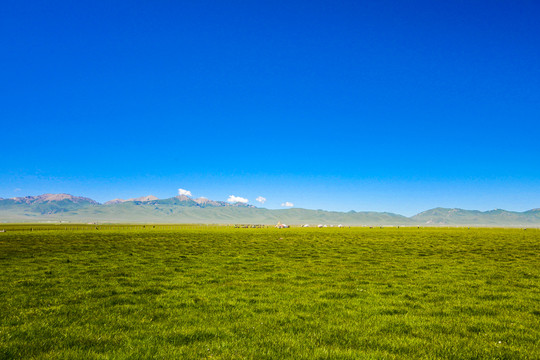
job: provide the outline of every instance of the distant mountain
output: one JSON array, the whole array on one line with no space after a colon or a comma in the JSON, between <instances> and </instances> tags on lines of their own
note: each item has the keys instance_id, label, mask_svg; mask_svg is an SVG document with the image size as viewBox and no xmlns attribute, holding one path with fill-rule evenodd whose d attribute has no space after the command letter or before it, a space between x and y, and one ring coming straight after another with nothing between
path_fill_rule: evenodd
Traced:
<instances>
[{"instance_id":1,"label":"distant mountain","mask_svg":"<svg viewBox=\"0 0 540 360\"><path fill-rule=\"evenodd\" d=\"M4 199L0 200L0 212L16 212L16 210L43 215L46 215L71 212L75 210L87 207L98 206L99 203L91 199L84 197L73 196L68 194L42 194L44 195L35 196L17 197L9 199Z\"/></svg>"},{"instance_id":2,"label":"distant mountain","mask_svg":"<svg viewBox=\"0 0 540 360\"><path fill-rule=\"evenodd\" d=\"M193 199L184 195L180 195L172 198L148 201L146 205L172 205L190 207L197 207L201 208L212 207L243 207L254 208L254 206L252 205L240 203L230 203L222 201L215 201L204 198Z\"/></svg>"},{"instance_id":3,"label":"distant mountain","mask_svg":"<svg viewBox=\"0 0 540 360\"><path fill-rule=\"evenodd\" d=\"M147 195L149 196L144 196L136 198L127 199L127 200L116 198L118 199L115 199L105 202L104 205L108 205L126 202L131 201L137 201L142 202L149 201L158 200L158 198L152 195Z\"/></svg>"},{"instance_id":4,"label":"distant mountain","mask_svg":"<svg viewBox=\"0 0 540 360\"><path fill-rule=\"evenodd\" d=\"M245 223L274 224L280 221L287 224L302 224L355 225L462 226L540 226L540 208L522 212L499 210L484 211L440 208L428 210L411 217L385 212L337 212L296 208L275 210L265 209L242 203L231 203L203 198L193 198L182 195L165 199L159 199L152 195L124 200L116 199L100 204L92 199L64 194L45 194L37 196L30 196L7 199L0 199L0 222L37 222L41 221L102 222L179 223Z\"/></svg>"},{"instance_id":5,"label":"distant mountain","mask_svg":"<svg viewBox=\"0 0 540 360\"><path fill-rule=\"evenodd\" d=\"M44 194L36 196L16 197L9 199L14 201L16 203L37 204L42 203L59 202L64 201L76 203L86 203L97 204L99 203L89 198L70 195L71 194L60 193L62 194Z\"/></svg>"},{"instance_id":6,"label":"distant mountain","mask_svg":"<svg viewBox=\"0 0 540 360\"><path fill-rule=\"evenodd\" d=\"M482 212L477 210L472 210L441 208L434 208L436 209L427 210L410 218L419 223L429 225L475 225L496 226L500 224L505 225L540 225L540 209L535 209L524 212L515 212L499 209Z\"/></svg>"}]
</instances>

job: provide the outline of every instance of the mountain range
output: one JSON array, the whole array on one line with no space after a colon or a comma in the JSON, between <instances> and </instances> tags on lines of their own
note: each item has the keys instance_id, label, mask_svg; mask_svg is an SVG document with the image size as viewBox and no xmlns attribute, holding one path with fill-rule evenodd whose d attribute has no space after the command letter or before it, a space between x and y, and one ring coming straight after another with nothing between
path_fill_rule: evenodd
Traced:
<instances>
[{"instance_id":1,"label":"mountain range","mask_svg":"<svg viewBox=\"0 0 540 360\"><path fill-rule=\"evenodd\" d=\"M37 196L18 197L7 199L0 198L0 222L31 222L54 221L126 223L130 222L145 223L216 223L274 224L279 221L289 224L315 224L372 225L435 226L522 226L536 227L540 225L540 209L518 212L508 211L499 209L487 211L441 208L431 209L410 217L386 212L341 212L295 208L273 210L242 203L232 203L201 198L194 199L184 195L163 199L159 199L152 195L128 199L115 199L101 204L89 198L64 194L44 194Z\"/></svg>"}]
</instances>

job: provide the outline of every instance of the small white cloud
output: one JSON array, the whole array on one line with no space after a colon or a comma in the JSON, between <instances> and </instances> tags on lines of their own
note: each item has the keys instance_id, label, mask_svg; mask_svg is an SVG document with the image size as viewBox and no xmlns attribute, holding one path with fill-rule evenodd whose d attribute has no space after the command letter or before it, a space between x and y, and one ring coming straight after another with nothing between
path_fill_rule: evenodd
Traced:
<instances>
[{"instance_id":1,"label":"small white cloud","mask_svg":"<svg viewBox=\"0 0 540 360\"><path fill-rule=\"evenodd\" d=\"M281 206L284 207L292 207L295 205L292 203L287 201L287 202L282 203Z\"/></svg>"},{"instance_id":2,"label":"small white cloud","mask_svg":"<svg viewBox=\"0 0 540 360\"><path fill-rule=\"evenodd\" d=\"M187 196L191 197L192 195L191 191L190 191L183 189L179 188L178 190L178 194L181 195Z\"/></svg>"},{"instance_id":3,"label":"small white cloud","mask_svg":"<svg viewBox=\"0 0 540 360\"><path fill-rule=\"evenodd\" d=\"M244 198L238 196L230 195L227 201L231 203L239 203L237 202L244 203L248 203L248 199Z\"/></svg>"},{"instance_id":4,"label":"small white cloud","mask_svg":"<svg viewBox=\"0 0 540 360\"><path fill-rule=\"evenodd\" d=\"M21 190L21 188L16 188L15 187L14 192L20 192Z\"/></svg>"},{"instance_id":5,"label":"small white cloud","mask_svg":"<svg viewBox=\"0 0 540 360\"><path fill-rule=\"evenodd\" d=\"M263 204L265 203L267 199L261 196L260 196L256 198L256 201L261 202L259 203Z\"/></svg>"}]
</instances>

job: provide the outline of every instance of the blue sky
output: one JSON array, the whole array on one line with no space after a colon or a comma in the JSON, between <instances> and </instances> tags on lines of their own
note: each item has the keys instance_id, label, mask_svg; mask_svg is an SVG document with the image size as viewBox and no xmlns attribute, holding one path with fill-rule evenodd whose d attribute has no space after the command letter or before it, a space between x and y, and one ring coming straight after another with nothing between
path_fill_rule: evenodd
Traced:
<instances>
[{"instance_id":1,"label":"blue sky","mask_svg":"<svg viewBox=\"0 0 540 360\"><path fill-rule=\"evenodd\" d=\"M245 197L254 205L256 196L268 198L265 207L278 208L287 201L298 207L317 209L390 211L408 215L438 206L486 210L496 208L522 211L540 206L540 22L540 3L536 1L406 1L199 1L193 2L171 1L7 1L0 12L1 49L0 90L1 152L0 197L35 195L46 192L66 192L103 201L153 194L159 197L177 196L177 188L189 189L193 194L223 201L230 195Z\"/></svg>"}]
</instances>

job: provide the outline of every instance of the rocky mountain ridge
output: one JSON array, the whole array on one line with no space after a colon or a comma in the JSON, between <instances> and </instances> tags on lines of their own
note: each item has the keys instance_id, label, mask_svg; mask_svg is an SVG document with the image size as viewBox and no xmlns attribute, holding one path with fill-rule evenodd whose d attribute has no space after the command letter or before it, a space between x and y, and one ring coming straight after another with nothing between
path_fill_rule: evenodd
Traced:
<instances>
[{"instance_id":1,"label":"rocky mountain ridge","mask_svg":"<svg viewBox=\"0 0 540 360\"><path fill-rule=\"evenodd\" d=\"M23 203L30 204L43 203L55 201L56 202L66 200L75 203L83 203L85 202L95 204L100 204L96 201L85 197L75 196L68 194L63 193L57 194L52 194L49 193L35 196L15 197L8 199L0 199L1 200L12 200L17 203Z\"/></svg>"},{"instance_id":2,"label":"rocky mountain ridge","mask_svg":"<svg viewBox=\"0 0 540 360\"><path fill-rule=\"evenodd\" d=\"M104 205L108 205L126 202L133 201L137 201L141 202L150 201L159 200L156 196L150 195L146 196L140 196L142 197L128 199L126 200L118 198L105 202Z\"/></svg>"},{"instance_id":3,"label":"rocky mountain ridge","mask_svg":"<svg viewBox=\"0 0 540 360\"><path fill-rule=\"evenodd\" d=\"M517 212L498 209L486 211L470 210L455 208L433 208L410 217L384 212L341 212L295 208L275 210L260 208L247 204L211 200L203 197L194 199L184 195L163 199L150 195L125 200L115 199L102 204L89 198L64 194L44 194L36 196L17 197L9 199L0 199L0 222L56 221L60 220L64 221L141 222L157 222L230 223L274 223L281 221L290 224L342 223L352 225L466 226L523 226L540 227L540 209L537 208L522 212Z\"/></svg>"}]
</instances>

